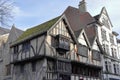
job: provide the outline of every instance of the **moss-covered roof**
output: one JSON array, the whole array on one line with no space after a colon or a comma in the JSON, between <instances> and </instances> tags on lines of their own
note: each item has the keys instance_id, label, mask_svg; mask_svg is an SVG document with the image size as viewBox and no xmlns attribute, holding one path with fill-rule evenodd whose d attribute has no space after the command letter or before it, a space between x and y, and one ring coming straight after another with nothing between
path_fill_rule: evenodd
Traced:
<instances>
[{"instance_id":1,"label":"moss-covered roof","mask_svg":"<svg viewBox=\"0 0 120 80\"><path fill-rule=\"evenodd\" d=\"M47 31L49 29L55 24L60 17L60 16L53 19L39 25L32 28L26 30L16 41L16 43L21 41L24 40L25 40L34 36L42 33Z\"/></svg>"}]
</instances>

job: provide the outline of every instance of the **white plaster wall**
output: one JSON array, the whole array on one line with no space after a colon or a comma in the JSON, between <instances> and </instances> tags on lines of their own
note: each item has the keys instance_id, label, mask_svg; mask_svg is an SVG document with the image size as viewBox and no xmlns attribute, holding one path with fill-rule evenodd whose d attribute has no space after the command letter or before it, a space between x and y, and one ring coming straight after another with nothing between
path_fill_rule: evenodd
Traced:
<instances>
[{"instance_id":1,"label":"white plaster wall","mask_svg":"<svg viewBox=\"0 0 120 80\"><path fill-rule=\"evenodd\" d=\"M99 47L98 46L96 40L93 45L92 49L99 51L100 51Z\"/></svg>"},{"instance_id":2,"label":"white plaster wall","mask_svg":"<svg viewBox=\"0 0 120 80\"><path fill-rule=\"evenodd\" d=\"M120 43L118 43L118 50L117 48L118 52L118 57L120 60Z\"/></svg>"},{"instance_id":3,"label":"white plaster wall","mask_svg":"<svg viewBox=\"0 0 120 80\"><path fill-rule=\"evenodd\" d=\"M104 29L106 31L107 41L105 42L104 43L110 46L109 47L110 56L112 56L112 55L111 51L112 53L111 48L112 47L116 49L117 49L117 43L116 36L114 36L114 44L115 42L114 46L111 46L109 34L112 34L112 27L110 23L109 22L110 29L106 28L103 24L103 26L96 25L99 26L97 28L99 40L101 45L103 44L101 32L101 29ZM111 66L112 74L114 72L113 63L115 63L110 60L112 59L106 59L102 56L103 72L105 71L105 62L106 60L111 62ZM110 77L113 78L120 79L120 77L115 75L113 75L107 74L109 75L104 75L105 78L109 77L110 79ZM105 15L102 15L100 19L100 22L102 22L102 18L106 16ZM117 54L118 57L119 55L118 51L119 53L119 51L118 49ZM108 17L106 17L106 18L107 18ZM119 57L119 58L120 58L120 57Z\"/></svg>"},{"instance_id":4,"label":"white plaster wall","mask_svg":"<svg viewBox=\"0 0 120 80\"><path fill-rule=\"evenodd\" d=\"M83 33L81 33L78 38L78 42L83 45L87 46L86 40L85 39Z\"/></svg>"}]
</instances>

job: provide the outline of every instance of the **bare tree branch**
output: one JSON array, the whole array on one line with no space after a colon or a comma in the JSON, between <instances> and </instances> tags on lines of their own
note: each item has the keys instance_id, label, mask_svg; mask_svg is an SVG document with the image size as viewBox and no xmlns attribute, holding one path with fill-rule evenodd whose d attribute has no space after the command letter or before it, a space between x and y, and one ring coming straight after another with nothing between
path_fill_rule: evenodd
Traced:
<instances>
[{"instance_id":1,"label":"bare tree branch","mask_svg":"<svg viewBox=\"0 0 120 80\"><path fill-rule=\"evenodd\" d=\"M14 17L12 15L13 3L11 0L0 0L0 21L1 25L8 26L8 22L12 20L11 19Z\"/></svg>"}]
</instances>

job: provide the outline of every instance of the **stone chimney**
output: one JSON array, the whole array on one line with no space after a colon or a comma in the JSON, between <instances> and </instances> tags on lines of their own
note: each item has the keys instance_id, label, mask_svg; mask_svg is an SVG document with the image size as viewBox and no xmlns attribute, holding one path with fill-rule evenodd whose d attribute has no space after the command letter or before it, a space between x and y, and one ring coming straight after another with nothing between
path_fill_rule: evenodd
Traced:
<instances>
[{"instance_id":1,"label":"stone chimney","mask_svg":"<svg viewBox=\"0 0 120 80\"><path fill-rule=\"evenodd\" d=\"M79 5L77 6L79 6L79 10L82 12L86 12L87 11L86 4L85 0L81 0L83 1L80 1Z\"/></svg>"}]
</instances>

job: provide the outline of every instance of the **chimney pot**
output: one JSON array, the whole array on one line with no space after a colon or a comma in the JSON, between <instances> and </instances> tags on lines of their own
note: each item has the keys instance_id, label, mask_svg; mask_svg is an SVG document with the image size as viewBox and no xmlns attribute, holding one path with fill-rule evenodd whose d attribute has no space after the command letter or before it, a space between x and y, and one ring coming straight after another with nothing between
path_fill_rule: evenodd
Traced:
<instances>
[{"instance_id":1,"label":"chimney pot","mask_svg":"<svg viewBox=\"0 0 120 80\"><path fill-rule=\"evenodd\" d=\"M87 12L86 4L85 0L81 0L83 1L80 1L78 6L79 6L80 13L81 12Z\"/></svg>"}]
</instances>

